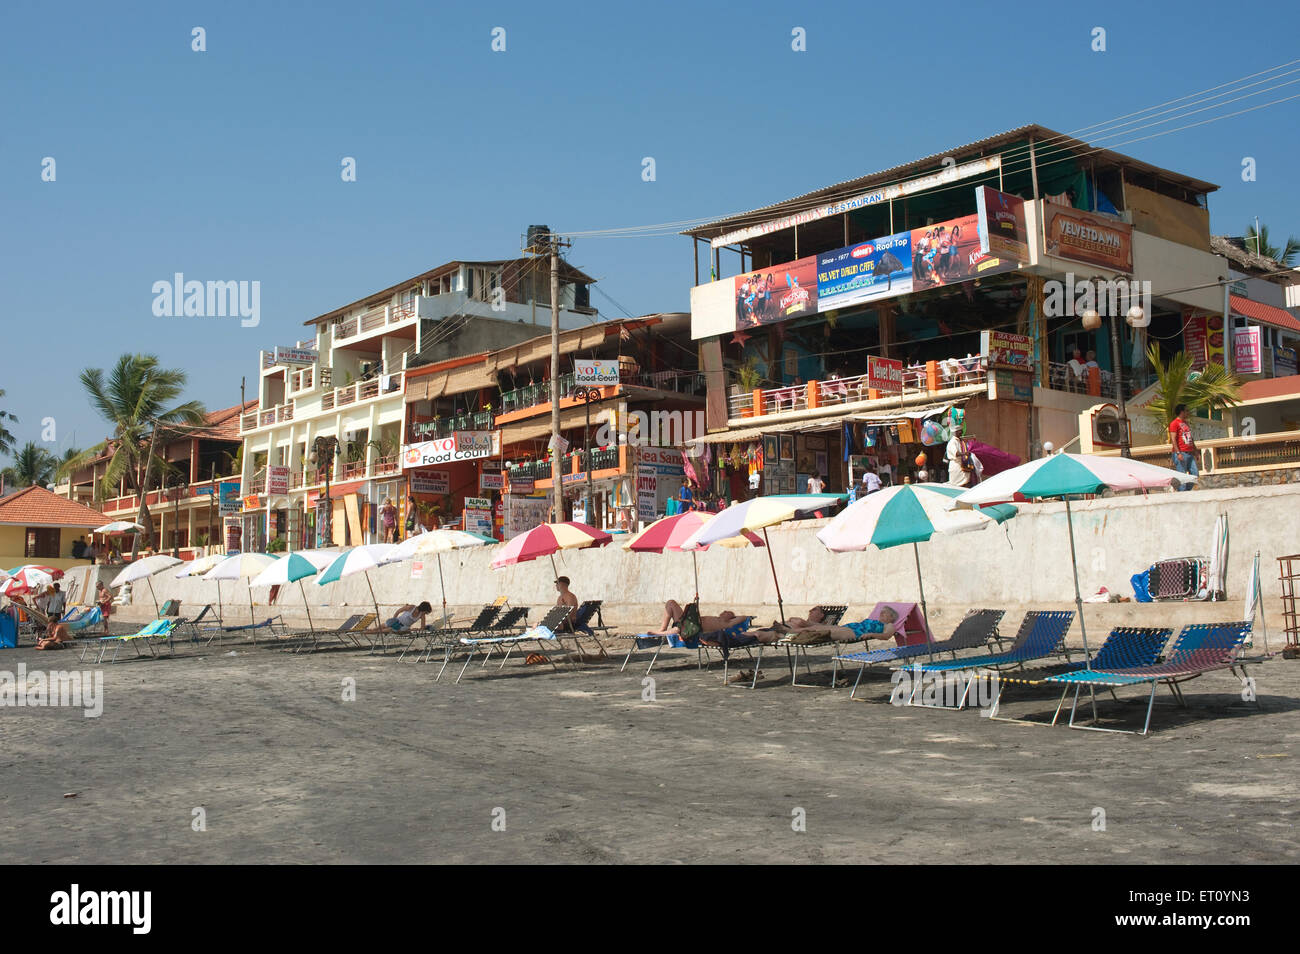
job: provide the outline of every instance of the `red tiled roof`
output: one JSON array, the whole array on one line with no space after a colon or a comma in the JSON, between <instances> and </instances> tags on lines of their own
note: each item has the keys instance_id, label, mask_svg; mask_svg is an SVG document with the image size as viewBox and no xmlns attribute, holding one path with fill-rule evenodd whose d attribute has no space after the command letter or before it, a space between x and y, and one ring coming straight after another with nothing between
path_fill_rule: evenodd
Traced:
<instances>
[{"instance_id":1,"label":"red tiled roof","mask_svg":"<svg viewBox=\"0 0 1300 954\"><path fill-rule=\"evenodd\" d=\"M0 524L7 525L85 528L94 528L109 522L109 518L102 513L57 495L39 486L32 486L0 499Z\"/></svg>"},{"instance_id":2,"label":"red tiled roof","mask_svg":"<svg viewBox=\"0 0 1300 954\"><path fill-rule=\"evenodd\" d=\"M1285 310L1235 295L1230 295L1230 304L1231 310L1243 316L1300 335L1300 321Z\"/></svg>"},{"instance_id":3,"label":"red tiled roof","mask_svg":"<svg viewBox=\"0 0 1300 954\"><path fill-rule=\"evenodd\" d=\"M237 405L208 413L205 418L206 424L195 429L185 436L208 440L222 440L238 443L242 441L239 431L241 413L255 409L258 403L257 399L251 399L241 406ZM110 459L115 449L115 442L108 438L106 451L88 463L97 463Z\"/></svg>"}]
</instances>

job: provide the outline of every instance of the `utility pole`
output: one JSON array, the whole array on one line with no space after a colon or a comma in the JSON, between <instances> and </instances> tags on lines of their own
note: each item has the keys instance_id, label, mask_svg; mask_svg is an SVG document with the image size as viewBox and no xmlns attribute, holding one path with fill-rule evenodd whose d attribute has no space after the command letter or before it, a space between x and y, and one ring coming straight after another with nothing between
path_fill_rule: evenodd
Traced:
<instances>
[{"instance_id":1,"label":"utility pole","mask_svg":"<svg viewBox=\"0 0 1300 954\"><path fill-rule=\"evenodd\" d=\"M551 345L550 401L551 405L551 472L553 487L552 522L563 521L562 453L560 448L559 327L559 300L560 286L559 275L560 249L571 245L544 226L530 226L525 241L525 251L535 255L550 253Z\"/></svg>"}]
</instances>

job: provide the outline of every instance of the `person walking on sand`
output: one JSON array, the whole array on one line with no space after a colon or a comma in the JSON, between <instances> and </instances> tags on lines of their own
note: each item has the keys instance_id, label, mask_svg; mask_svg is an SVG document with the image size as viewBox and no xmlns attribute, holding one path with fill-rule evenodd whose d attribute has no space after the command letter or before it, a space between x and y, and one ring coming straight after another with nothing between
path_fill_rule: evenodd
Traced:
<instances>
[{"instance_id":1,"label":"person walking on sand","mask_svg":"<svg viewBox=\"0 0 1300 954\"><path fill-rule=\"evenodd\" d=\"M1172 457L1173 469L1181 473L1189 474L1194 477L1199 477L1199 470L1197 460L1198 452L1188 420L1190 411L1185 403L1179 403L1175 409L1175 415L1168 428L1172 449ZM1190 490L1192 485L1179 485L1179 490Z\"/></svg>"},{"instance_id":2,"label":"person walking on sand","mask_svg":"<svg viewBox=\"0 0 1300 954\"><path fill-rule=\"evenodd\" d=\"M100 611L104 635L109 635L110 630L109 623L109 618L112 612L112 596L111 592L102 580L97 582L95 595L96 603Z\"/></svg>"},{"instance_id":3,"label":"person walking on sand","mask_svg":"<svg viewBox=\"0 0 1300 954\"><path fill-rule=\"evenodd\" d=\"M391 544L395 542L397 519L397 511L390 497L386 497L380 510L380 514L384 543Z\"/></svg>"}]
</instances>

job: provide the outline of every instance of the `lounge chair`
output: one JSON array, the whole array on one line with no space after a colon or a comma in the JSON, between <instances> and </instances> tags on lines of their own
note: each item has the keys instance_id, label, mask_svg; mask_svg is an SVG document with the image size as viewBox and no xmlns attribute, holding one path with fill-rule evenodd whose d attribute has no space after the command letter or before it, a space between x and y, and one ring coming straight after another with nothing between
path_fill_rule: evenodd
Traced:
<instances>
[{"instance_id":1,"label":"lounge chair","mask_svg":"<svg viewBox=\"0 0 1300 954\"><path fill-rule=\"evenodd\" d=\"M958 651L974 649L988 649L991 641L997 638L998 627L1005 614L1005 610L979 609L970 612L960 621L949 639L930 643L912 643L879 649L833 656L832 685L835 684L839 663L856 663L860 666L850 697L855 698L860 681L868 667L912 658L937 656L946 653L955 658Z\"/></svg>"},{"instance_id":2,"label":"lounge chair","mask_svg":"<svg viewBox=\"0 0 1300 954\"><path fill-rule=\"evenodd\" d=\"M122 635L102 637L95 640L80 641L88 644L83 650L82 659L85 660L89 646L97 643L99 650L96 662L102 663L109 646L113 646L113 656L108 662L115 662L122 645L129 643L136 651L138 657L144 656L141 646L147 649L153 658L158 658L156 640L163 640L174 655L172 635L181 622L177 617L159 617L136 632Z\"/></svg>"},{"instance_id":3,"label":"lounge chair","mask_svg":"<svg viewBox=\"0 0 1300 954\"><path fill-rule=\"evenodd\" d=\"M1113 629L1091 661L1091 668L1105 670L1139 668L1154 665L1172 633L1172 629L1167 627L1120 627ZM1007 684L1024 685L1043 685L1053 676L1064 674L1061 665L1022 670L1005 675L999 674L998 690L988 714L989 718L999 721L1033 722L1029 720L1009 719L996 715ZM1065 663L1066 672L1082 671L1088 665L1083 661ZM1068 686L1063 692L1050 724L1055 725L1068 691Z\"/></svg>"},{"instance_id":4,"label":"lounge chair","mask_svg":"<svg viewBox=\"0 0 1300 954\"><path fill-rule=\"evenodd\" d=\"M828 645L834 642L828 633L811 626L808 630L795 633L789 633L774 644L786 648L787 663L791 673L791 685L797 685L797 669L800 659L804 661L805 669L811 673L807 658L808 647ZM821 611L822 619L818 626L832 627L839 625L847 610L847 605L829 605L823 604L815 608ZM758 655L755 663L757 676L765 647L761 642L758 646Z\"/></svg>"},{"instance_id":5,"label":"lounge chair","mask_svg":"<svg viewBox=\"0 0 1300 954\"><path fill-rule=\"evenodd\" d=\"M398 657L400 662L419 640L424 639L426 656L431 648L434 640L444 633L451 631L454 614L447 613L430 622L427 617L423 625L417 626L413 624L395 630L384 624L381 629L385 652L387 649L386 640L391 639L395 641L400 637L404 637L407 641Z\"/></svg>"},{"instance_id":6,"label":"lounge chair","mask_svg":"<svg viewBox=\"0 0 1300 954\"><path fill-rule=\"evenodd\" d=\"M513 629L486 636L470 637L462 636L459 640L460 644L471 648L466 661L455 682L459 682L478 648L484 648L485 654L484 666L493 649L500 647L505 649L504 657L498 669L503 668L515 646L520 643L536 641L541 649L545 643L552 641L562 648L560 640L561 632L576 608L567 606L553 606L537 625L520 630ZM553 661L548 654L547 661L556 669ZM582 655L579 647L578 656Z\"/></svg>"},{"instance_id":7,"label":"lounge chair","mask_svg":"<svg viewBox=\"0 0 1300 954\"><path fill-rule=\"evenodd\" d=\"M1179 684L1213 671L1228 669L1236 674L1239 665L1241 679L1246 680L1246 663L1237 657L1243 644L1250 634L1252 623L1248 621L1226 623L1198 624L1184 627L1170 652L1163 662L1142 667L1106 670L1097 667L1051 676L1047 682L1063 686L1066 691L1073 685L1075 692L1069 723L1070 728L1146 735L1149 729L1157 685L1162 682L1169 686L1179 704L1186 706ZM1121 729L1075 723L1080 689L1086 686L1093 690L1098 687L1109 689L1149 683L1151 687L1144 725L1141 731Z\"/></svg>"},{"instance_id":8,"label":"lounge chair","mask_svg":"<svg viewBox=\"0 0 1300 954\"><path fill-rule=\"evenodd\" d=\"M471 660L481 646L485 650L484 667L490 657L495 645L506 641L519 631L525 628L530 607L512 607L481 629L461 631L453 629L440 634L445 657L434 682L439 681L454 654L465 652Z\"/></svg>"},{"instance_id":9,"label":"lounge chair","mask_svg":"<svg viewBox=\"0 0 1300 954\"><path fill-rule=\"evenodd\" d=\"M197 641L202 638L201 623L205 624L205 628L211 628L214 622L219 630L221 621L214 611L211 604L206 604L195 616L182 619L181 623L189 629L192 641Z\"/></svg>"},{"instance_id":10,"label":"lounge chair","mask_svg":"<svg viewBox=\"0 0 1300 954\"><path fill-rule=\"evenodd\" d=\"M288 643L284 648L295 654L302 652L310 647L310 651L314 652L323 640L330 637L336 637L346 647L350 640L355 647L356 642L349 634L363 624L367 625L375 619L374 614L358 614L352 615L335 627L315 628L286 633L280 638Z\"/></svg>"},{"instance_id":11,"label":"lounge chair","mask_svg":"<svg viewBox=\"0 0 1300 954\"><path fill-rule=\"evenodd\" d=\"M602 608L603 600L589 600L581 603L568 624L568 628L574 632L590 636L598 644L602 657L606 655L606 651L597 634L598 631L608 636L613 628L603 623ZM593 617L595 621L593 626Z\"/></svg>"},{"instance_id":12,"label":"lounge chair","mask_svg":"<svg viewBox=\"0 0 1300 954\"><path fill-rule=\"evenodd\" d=\"M1061 653L1069 660L1069 653L1065 646L1065 639L1074 618L1074 611L1032 611L1025 614L1012 646L1005 652L944 660L923 662L915 657L909 666L895 668L909 669L918 675L980 669L999 669L1016 666L1022 667L1025 662L1037 661ZM913 701L923 681L915 677L906 705L925 705ZM968 680L956 708L963 708L974 680Z\"/></svg>"},{"instance_id":13,"label":"lounge chair","mask_svg":"<svg viewBox=\"0 0 1300 954\"><path fill-rule=\"evenodd\" d=\"M182 601L178 599L169 599L164 601L159 612L159 617L165 617L180 616Z\"/></svg>"}]
</instances>

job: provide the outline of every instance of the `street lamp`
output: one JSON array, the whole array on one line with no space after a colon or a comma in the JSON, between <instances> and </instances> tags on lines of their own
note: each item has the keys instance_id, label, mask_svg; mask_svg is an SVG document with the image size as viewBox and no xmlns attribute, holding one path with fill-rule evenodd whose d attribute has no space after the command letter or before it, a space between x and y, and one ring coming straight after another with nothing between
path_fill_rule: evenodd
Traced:
<instances>
[{"instance_id":1,"label":"street lamp","mask_svg":"<svg viewBox=\"0 0 1300 954\"><path fill-rule=\"evenodd\" d=\"M603 395L601 388L578 386L571 391L572 396L584 402L585 410L585 425L584 440L586 459L586 522L591 525L593 518L592 456L590 438L590 406L592 402L600 400Z\"/></svg>"},{"instance_id":2,"label":"street lamp","mask_svg":"<svg viewBox=\"0 0 1300 954\"><path fill-rule=\"evenodd\" d=\"M1117 316L1113 316L1110 325L1112 350L1113 378L1118 404L1121 432L1121 456L1131 458L1131 445L1126 406L1125 388L1123 382ZM1150 322L1143 309L1137 305L1133 305L1126 313L1125 320L1132 327L1137 328L1144 327ZM1101 315L1094 309L1090 308L1081 313L1082 324L1085 330L1095 330L1101 326Z\"/></svg>"}]
</instances>

